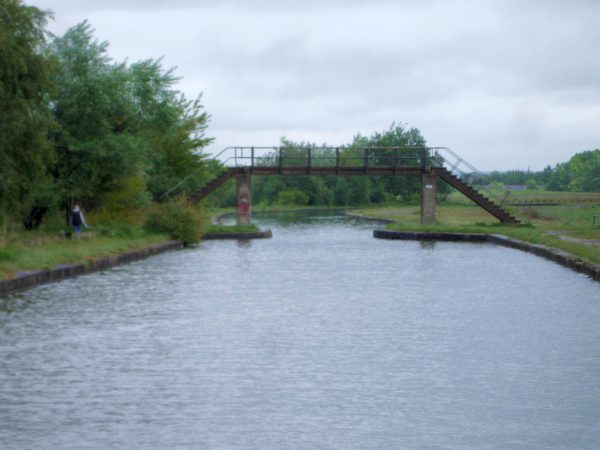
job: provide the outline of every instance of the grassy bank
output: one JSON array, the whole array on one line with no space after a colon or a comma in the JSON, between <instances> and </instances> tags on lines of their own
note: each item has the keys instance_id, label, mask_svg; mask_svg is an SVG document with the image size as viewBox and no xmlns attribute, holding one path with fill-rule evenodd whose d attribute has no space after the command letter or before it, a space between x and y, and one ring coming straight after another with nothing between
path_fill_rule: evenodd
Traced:
<instances>
[{"instance_id":1,"label":"grassy bank","mask_svg":"<svg viewBox=\"0 0 600 450\"><path fill-rule=\"evenodd\" d=\"M570 197L563 192L552 198L552 193L544 192L544 197L553 200L560 196L560 204L553 206L520 207L516 211L526 224L520 226L501 225L494 217L475 205L457 204L443 204L438 206L436 224L425 226L420 224L419 206L401 206L378 208L367 208L356 210L357 213L376 218L395 221L386 226L390 229L405 231L435 231L501 234L532 243L542 244L563 250L594 263L600 263L600 235L600 226L594 226L592 220L593 215L600 215L600 202L589 201L591 196L585 196L585 202L577 202L581 197L580 193Z\"/></svg>"},{"instance_id":2,"label":"grassy bank","mask_svg":"<svg viewBox=\"0 0 600 450\"><path fill-rule=\"evenodd\" d=\"M131 250L143 248L170 238L165 234L147 232L140 226L129 225L111 228L111 232L84 231L79 237L66 238L60 233L43 230L32 232L18 231L4 236L4 245L0 246L0 280L13 276L18 272L39 269L46 269L59 264L74 263L84 263L94 258L119 254Z\"/></svg>"},{"instance_id":3,"label":"grassy bank","mask_svg":"<svg viewBox=\"0 0 600 450\"><path fill-rule=\"evenodd\" d=\"M122 211L118 214L101 209L92 211L86 219L93 227L83 229L81 234L71 235L69 228L65 226L64 214L54 210L47 214L41 226L35 230L25 230L20 223L3 221L4 226L0 226L0 279L9 278L19 272L38 269L47 269L60 264L75 263L85 263L92 259L115 255L144 248L160 242L172 239L189 243L197 242L205 230L208 220L202 210L188 205L185 199L175 199L169 202L158 204L151 204L142 209Z\"/></svg>"},{"instance_id":4,"label":"grassy bank","mask_svg":"<svg viewBox=\"0 0 600 450\"><path fill-rule=\"evenodd\" d=\"M256 232L260 231L259 227L253 224L249 225L230 225L212 224L207 228L207 233L241 233Z\"/></svg>"}]
</instances>

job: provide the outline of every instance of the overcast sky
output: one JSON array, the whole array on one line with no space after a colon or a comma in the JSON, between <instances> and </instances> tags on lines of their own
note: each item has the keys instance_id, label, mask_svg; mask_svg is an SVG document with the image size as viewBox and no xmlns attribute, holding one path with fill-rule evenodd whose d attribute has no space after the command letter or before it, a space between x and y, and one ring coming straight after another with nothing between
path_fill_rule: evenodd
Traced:
<instances>
[{"instance_id":1,"label":"overcast sky","mask_svg":"<svg viewBox=\"0 0 600 450\"><path fill-rule=\"evenodd\" d=\"M419 128L430 146L448 146L481 170L520 168L536 170L568 160L575 152L600 147L600 0L557 0L395 0L251 0L105 0L101 1L31 0L25 3L54 12L55 18L49 25L50 31L59 35L83 20L89 20L98 40L110 42L109 52L116 62L164 57L165 67L177 67L176 74L183 77L178 88L190 98L203 92L203 103L212 117L207 134L216 139L210 151L236 145L278 145L281 136L294 140L339 145L350 143L354 135L386 130L393 121Z\"/></svg>"}]
</instances>

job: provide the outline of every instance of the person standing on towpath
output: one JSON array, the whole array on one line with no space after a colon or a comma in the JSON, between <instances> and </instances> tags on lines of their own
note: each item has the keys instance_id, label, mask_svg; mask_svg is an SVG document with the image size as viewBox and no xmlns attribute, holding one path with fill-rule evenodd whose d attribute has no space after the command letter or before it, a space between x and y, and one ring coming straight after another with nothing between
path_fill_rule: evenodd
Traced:
<instances>
[{"instance_id":1,"label":"person standing on towpath","mask_svg":"<svg viewBox=\"0 0 600 450\"><path fill-rule=\"evenodd\" d=\"M78 205L76 204L73 209L71 215L71 224L75 233L78 234L81 232L81 225L88 227L83 214Z\"/></svg>"}]
</instances>

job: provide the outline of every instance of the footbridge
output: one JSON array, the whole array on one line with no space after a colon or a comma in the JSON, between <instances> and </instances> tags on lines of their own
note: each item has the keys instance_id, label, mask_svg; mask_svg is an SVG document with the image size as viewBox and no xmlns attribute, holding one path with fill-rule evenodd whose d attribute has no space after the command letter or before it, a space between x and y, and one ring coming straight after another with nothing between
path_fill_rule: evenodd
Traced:
<instances>
[{"instance_id":1,"label":"footbridge","mask_svg":"<svg viewBox=\"0 0 600 450\"><path fill-rule=\"evenodd\" d=\"M223 164L223 172L189 197L191 203L196 204L234 176L237 181L237 223L242 225L251 223L251 175L270 176L304 176L308 175L349 176L417 176L421 178L421 224L431 224L436 222L436 199L438 179L445 181L502 222L509 224L518 224L519 220L504 207L500 199L493 199L488 191L475 189L471 181L485 176L450 149L445 147L413 147L368 147L364 148L346 147L228 147L214 157Z\"/></svg>"}]
</instances>

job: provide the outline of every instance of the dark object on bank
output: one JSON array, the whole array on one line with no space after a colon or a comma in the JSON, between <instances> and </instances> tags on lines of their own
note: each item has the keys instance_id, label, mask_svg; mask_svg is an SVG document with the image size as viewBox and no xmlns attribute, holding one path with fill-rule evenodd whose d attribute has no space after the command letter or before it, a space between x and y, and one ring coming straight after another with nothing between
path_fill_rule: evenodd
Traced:
<instances>
[{"instance_id":1,"label":"dark object on bank","mask_svg":"<svg viewBox=\"0 0 600 450\"><path fill-rule=\"evenodd\" d=\"M23 220L24 226L26 229L31 230L38 228L41 224L42 220L48 209L47 207L39 207L33 206L28 216Z\"/></svg>"}]
</instances>

